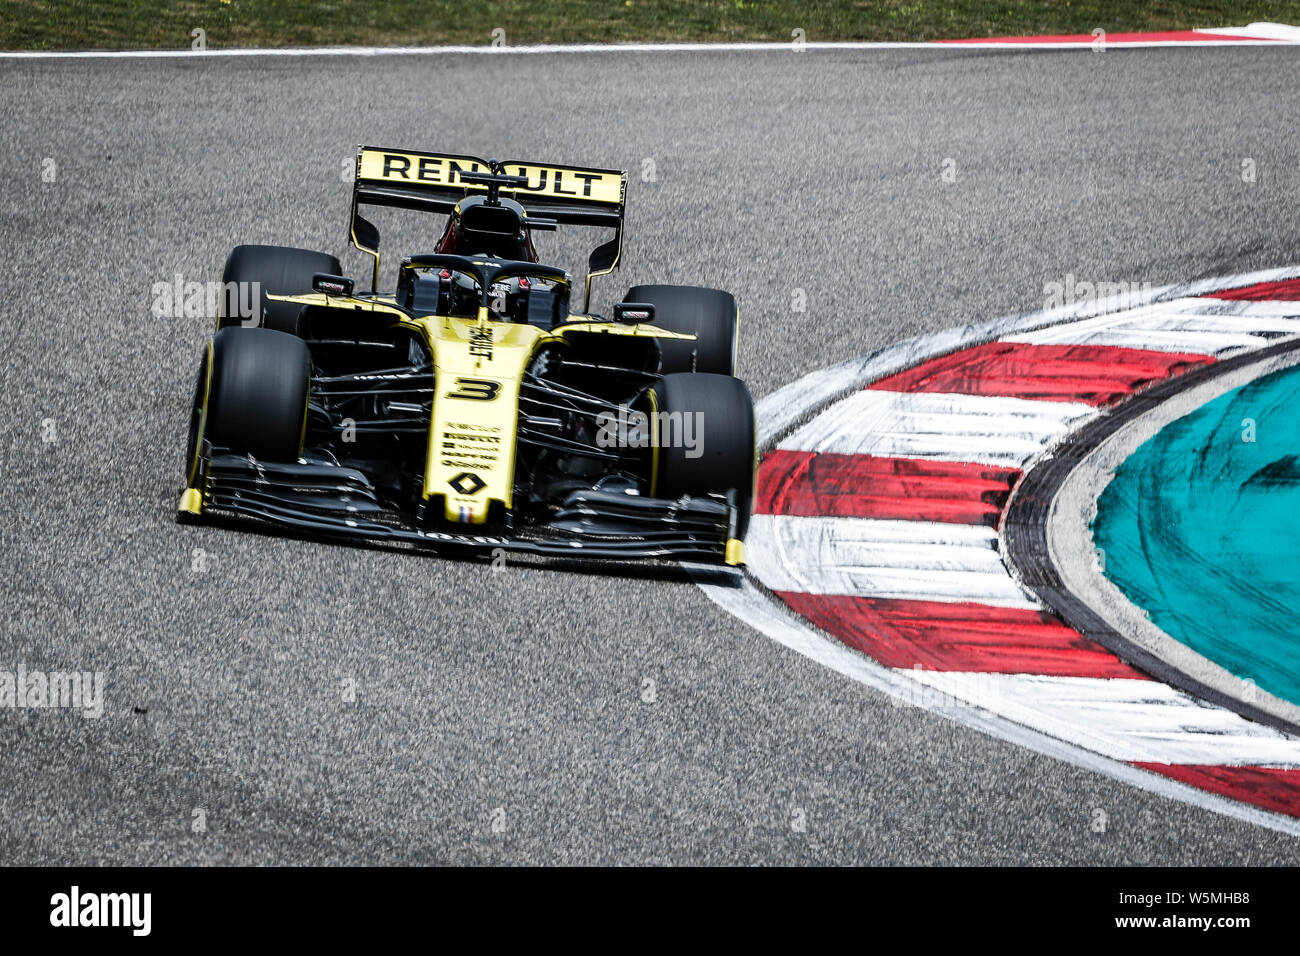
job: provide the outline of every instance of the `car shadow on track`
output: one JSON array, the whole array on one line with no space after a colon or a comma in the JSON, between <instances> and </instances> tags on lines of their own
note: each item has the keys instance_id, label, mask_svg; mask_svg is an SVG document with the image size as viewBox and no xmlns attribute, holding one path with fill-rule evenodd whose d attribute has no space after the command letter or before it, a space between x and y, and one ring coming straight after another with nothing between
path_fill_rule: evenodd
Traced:
<instances>
[{"instance_id":1,"label":"car shadow on track","mask_svg":"<svg viewBox=\"0 0 1300 956\"><path fill-rule=\"evenodd\" d=\"M692 584L698 582L727 587L739 587L742 572L734 568L693 563L688 567L674 561L658 560L613 561L588 558L564 558L512 553L508 563L510 568L534 568L538 570L617 578ZM440 560L490 567L495 559L489 554L460 551L438 551L434 548L300 531L247 519L224 516L205 516L200 520L191 522L177 517L176 524L212 528L277 539L405 555L415 558Z\"/></svg>"}]
</instances>

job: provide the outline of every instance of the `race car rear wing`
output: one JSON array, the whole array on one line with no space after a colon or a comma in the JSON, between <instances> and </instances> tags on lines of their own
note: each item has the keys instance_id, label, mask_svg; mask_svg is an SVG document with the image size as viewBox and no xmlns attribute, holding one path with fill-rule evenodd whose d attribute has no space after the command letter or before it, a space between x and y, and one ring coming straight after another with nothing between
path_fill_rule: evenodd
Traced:
<instances>
[{"instance_id":1,"label":"race car rear wing","mask_svg":"<svg viewBox=\"0 0 1300 956\"><path fill-rule=\"evenodd\" d=\"M614 238L596 247L589 256L584 312L589 308L592 278L612 272L619 264L625 207L626 173L618 170L544 164L521 161L491 161L471 156L398 150L360 146L357 155L349 238L358 249L374 257L372 291L377 291L379 272L379 230L357 212L360 205L386 206L449 214L466 195L487 192L489 185L461 180L463 172L521 177L527 182L516 185L493 184L493 189L520 203L529 214L561 224L613 227Z\"/></svg>"}]
</instances>

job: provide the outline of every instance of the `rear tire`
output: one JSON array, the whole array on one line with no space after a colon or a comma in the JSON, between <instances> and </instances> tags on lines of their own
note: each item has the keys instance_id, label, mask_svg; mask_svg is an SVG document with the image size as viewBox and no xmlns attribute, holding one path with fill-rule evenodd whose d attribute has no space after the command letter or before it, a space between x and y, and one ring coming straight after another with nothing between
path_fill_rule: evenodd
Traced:
<instances>
[{"instance_id":1,"label":"rear tire","mask_svg":"<svg viewBox=\"0 0 1300 956\"><path fill-rule=\"evenodd\" d=\"M229 328L219 331L212 341L211 366L200 369L200 382L210 370L211 379L207 384L207 404L197 441L207 440L236 454L247 454L266 462L296 463L301 453L311 370L310 354L305 342L294 336L270 329Z\"/></svg>"},{"instance_id":2,"label":"rear tire","mask_svg":"<svg viewBox=\"0 0 1300 956\"><path fill-rule=\"evenodd\" d=\"M684 373L664 376L654 388L656 411L694 415L696 447L692 450L680 442L674 447L659 447L654 495L661 498L677 498L683 495L725 494L733 490L738 511L737 537L743 538L748 524L754 491L756 455L754 408L748 389L742 381L730 376L708 373Z\"/></svg>"},{"instance_id":3,"label":"rear tire","mask_svg":"<svg viewBox=\"0 0 1300 956\"><path fill-rule=\"evenodd\" d=\"M301 294L311 292L312 277L316 273L341 274L341 265L335 256L310 250L266 245L239 245L230 252L223 273L223 283L257 283L261 292L253 306L260 327L298 335L298 318L303 306L267 300L267 295ZM218 330L226 327L244 325L242 316L223 316L218 319ZM248 301L241 289L236 295L236 301Z\"/></svg>"},{"instance_id":4,"label":"rear tire","mask_svg":"<svg viewBox=\"0 0 1300 956\"><path fill-rule=\"evenodd\" d=\"M662 373L700 372L727 375L735 375L739 312L735 298L729 292L701 287L665 285L639 285L629 289L623 301L649 303L655 306L654 325L667 331L697 335L696 341L661 339Z\"/></svg>"}]
</instances>

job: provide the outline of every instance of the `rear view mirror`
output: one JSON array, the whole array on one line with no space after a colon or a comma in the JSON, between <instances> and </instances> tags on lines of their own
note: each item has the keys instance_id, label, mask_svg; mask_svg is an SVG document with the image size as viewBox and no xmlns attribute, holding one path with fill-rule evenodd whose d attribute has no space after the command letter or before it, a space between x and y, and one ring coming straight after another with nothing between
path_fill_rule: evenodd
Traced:
<instances>
[{"instance_id":1,"label":"rear view mirror","mask_svg":"<svg viewBox=\"0 0 1300 956\"><path fill-rule=\"evenodd\" d=\"M653 323L655 310L654 305L647 303L621 302L614 305L614 322L625 324Z\"/></svg>"},{"instance_id":2,"label":"rear view mirror","mask_svg":"<svg viewBox=\"0 0 1300 956\"><path fill-rule=\"evenodd\" d=\"M312 291L339 296L350 296L354 288L354 281L349 278L322 273L314 273L312 280Z\"/></svg>"}]
</instances>

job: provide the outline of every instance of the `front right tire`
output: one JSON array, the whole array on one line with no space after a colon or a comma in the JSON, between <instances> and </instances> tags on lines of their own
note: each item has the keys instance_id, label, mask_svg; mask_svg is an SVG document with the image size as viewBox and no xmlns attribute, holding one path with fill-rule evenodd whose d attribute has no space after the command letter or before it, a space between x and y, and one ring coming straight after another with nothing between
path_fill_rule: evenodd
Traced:
<instances>
[{"instance_id":1,"label":"front right tire","mask_svg":"<svg viewBox=\"0 0 1300 956\"><path fill-rule=\"evenodd\" d=\"M656 453L654 496L661 498L733 493L738 512L737 537L743 538L748 525L754 492L756 462L755 419L752 399L745 384L735 377L709 373L681 373L664 376L653 388L655 412L680 415L679 423L691 416L692 426L687 430L682 423L674 427L678 435L693 434L695 447L678 442L658 446Z\"/></svg>"}]
</instances>

